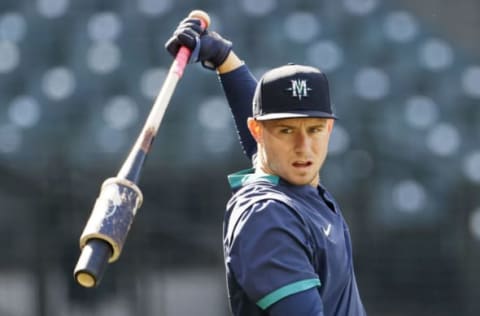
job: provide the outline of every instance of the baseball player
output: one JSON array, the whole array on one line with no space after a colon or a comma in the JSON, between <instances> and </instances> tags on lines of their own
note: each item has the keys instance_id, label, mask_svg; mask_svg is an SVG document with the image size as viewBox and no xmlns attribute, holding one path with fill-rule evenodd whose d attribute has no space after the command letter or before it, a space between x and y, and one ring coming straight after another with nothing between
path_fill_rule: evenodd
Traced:
<instances>
[{"instance_id":1,"label":"baseball player","mask_svg":"<svg viewBox=\"0 0 480 316\"><path fill-rule=\"evenodd\" d=\"M191 62L201 62L205 68L216 69L235 120L241 143L247 156L253 160L253 168L233 174L228 177L233 194L227 205L223 230L224 254L230 307L233 315L243 316L270 315L362 316L366 314L359 294L353 267L351 243L348 227L336 202L320 181L320 170L327 155L328 143L336 118L331 108L327 78L320 70L308 66L289 64L270 70L257 82L246 66L232 50L232 43L214 32L201 30L199 19L184 19L166 43L166 49L174 56L182 44L193 51Z\"/></svg>"}]
</instances>

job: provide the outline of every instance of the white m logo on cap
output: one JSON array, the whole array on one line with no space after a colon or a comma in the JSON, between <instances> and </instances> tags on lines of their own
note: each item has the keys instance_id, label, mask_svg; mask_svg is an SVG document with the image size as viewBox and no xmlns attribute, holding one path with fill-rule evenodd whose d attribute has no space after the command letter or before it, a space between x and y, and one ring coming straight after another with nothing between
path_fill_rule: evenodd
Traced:
<instances>
[{"instance_id":1,"label":"white m logo on cap","mask_svg":"<svg viewBox=\"0 0 480 316\"><path fill-rule=\"evenodd\" d=\"M291 80L291 87L286 90L292 92L292 97L298 98L300 101L303 97L307 97L308 95L308 91L309 91L313 90L307 86L307 80L301 80L299 79L295 80Z\"/></svg>"}]
</instances>

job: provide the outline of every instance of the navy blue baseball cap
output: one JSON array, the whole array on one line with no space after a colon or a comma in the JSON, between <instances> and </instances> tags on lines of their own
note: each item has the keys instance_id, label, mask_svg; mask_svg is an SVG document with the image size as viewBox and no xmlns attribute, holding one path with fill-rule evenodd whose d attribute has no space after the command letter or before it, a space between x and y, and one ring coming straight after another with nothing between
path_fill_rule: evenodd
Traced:
<instances>
[{"instance_id":1,"label":"navy blue baseball cap","mask_svg":"<svg viewBox=\"0 0 480 316\"><path fill-rule=\"evenodd\" d=\"M253 99L253 117L257 120L265 120L289 118L317 117L320 118L331 118L336 119L331 107L328 81L326 75L318 69L310 66L292 64L288 64L270 70L265 73L258 82Z\"/></svg>"}]
</instances>

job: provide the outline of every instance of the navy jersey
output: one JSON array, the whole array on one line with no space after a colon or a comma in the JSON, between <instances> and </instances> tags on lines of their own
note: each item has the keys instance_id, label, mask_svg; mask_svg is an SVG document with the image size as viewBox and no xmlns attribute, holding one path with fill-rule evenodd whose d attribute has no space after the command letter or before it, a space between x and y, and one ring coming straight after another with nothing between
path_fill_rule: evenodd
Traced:
<instances>
[{"instance_id":1,"label":"navy jersey","mask_svg":"<svg viewBox=\"0 0 480 316\"><path fill-rule=\"evenodd\" d=\"M268 310L277 303L288 297L308 290L315 291L318 301L316 315L343 316L366 316L358 291L353 268L352 255L349 232L338 206L328 192L321 185L316 188L309 185L299 186L291 185L276 176L254 174L252 170L228 176L234 193L228 204L223 228L224 240L224 250L229 296L232 313L238 316L268 315Z\"/></svg>"}]
</instances>

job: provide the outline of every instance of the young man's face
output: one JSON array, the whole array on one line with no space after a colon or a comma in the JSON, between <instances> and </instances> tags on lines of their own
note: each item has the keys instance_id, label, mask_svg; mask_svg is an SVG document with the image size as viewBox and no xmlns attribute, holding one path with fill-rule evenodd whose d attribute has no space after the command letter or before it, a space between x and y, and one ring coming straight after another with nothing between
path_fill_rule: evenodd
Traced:
<instances>
[{"instance_id":1,"label":"young man's face","mask_svg":"<svg viewBox=\"0 0 480 316\"><path fill-rule=\"evenodd\" d=\"M261 121L249 120L249 128L258 144L258 157L257 166L267 173L277 175L293 185L304 185L309 184L313 186L317 186L319 182L319 171L325 160L327 154L329 138L333 127L333 119L313 118L292 118L288 119L284 119Z\"/></svg>"}]
</instances>

